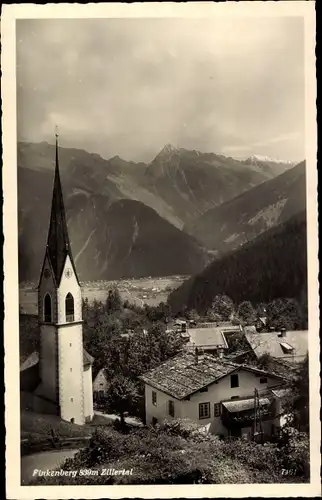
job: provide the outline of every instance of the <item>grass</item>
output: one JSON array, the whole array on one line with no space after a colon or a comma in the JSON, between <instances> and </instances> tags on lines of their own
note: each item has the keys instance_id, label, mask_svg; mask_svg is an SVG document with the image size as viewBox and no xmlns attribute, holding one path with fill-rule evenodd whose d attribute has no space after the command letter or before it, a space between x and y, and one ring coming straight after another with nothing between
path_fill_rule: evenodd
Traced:
<instances>
[{"instance_id":1,"label":"grass","mask_svg":"<svg viewBox=\"0 0 322 500\"><path fill-rule=\"evenodd\" d=\"M83 437L90 436L95 430L98 427L111 425L110 421L99 415L94 415L93 421L83 426L62 421L59 416L43 414L30 411L24 410L21 413L21 439L28 439L31 443L36 443L50 437L51 435L51 430L54 430L58 437L64 437L68 438L75 437Z\"/></svg>"}]
</instances>

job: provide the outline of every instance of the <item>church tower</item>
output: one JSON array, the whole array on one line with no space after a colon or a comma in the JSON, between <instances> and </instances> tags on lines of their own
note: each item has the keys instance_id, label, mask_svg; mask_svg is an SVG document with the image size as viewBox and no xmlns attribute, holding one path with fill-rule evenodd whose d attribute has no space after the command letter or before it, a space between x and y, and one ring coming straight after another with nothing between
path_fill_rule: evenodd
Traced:
<instances>
[{"instance_id":1,"label":"church tower","mask_svg":"<svg viewBox=\"0 0 322 500\"><path fill-rule=\"evenodd\" d=\"M36 391L37 396L50 403L56 414L60 415L63 420L81 425L93 417L93 408L91 370L91 366L93 359L83 348L82 313L82 305L81 290L70 246L59 169L58 146L58 136L56 132L56 161L50 222L45 255L38 288L38 311L40 327L40 342L39 365L41 382ZM90 364L90 374L88 369Z\"/></svg>"}]
</instances>

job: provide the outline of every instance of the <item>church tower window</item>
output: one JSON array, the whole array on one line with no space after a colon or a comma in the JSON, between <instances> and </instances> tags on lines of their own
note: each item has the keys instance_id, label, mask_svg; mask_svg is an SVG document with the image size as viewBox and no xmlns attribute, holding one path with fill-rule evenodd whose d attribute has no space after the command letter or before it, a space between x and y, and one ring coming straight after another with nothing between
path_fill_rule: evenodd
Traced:
<instances>
[{"instance_id":1,"label":"church tower window","mask_svg":"<svg viewBox=\"0 0 322 500\"><path fill-rule=\"evenodd\" d=\"M65 307L66 321L69 322L73 322L74 320L74 299L71 293L68 293L65 300Z\"/></svg>"},{"instance_id":2,"label":"church tower window","mask_svg":"<svg viewBox=\"0 0 322 500\"><path fill-rule=\"evenodd\" d=\"M44 322L49 323L53 322L52 321L52 302L51 297L48 293L45 295L44 302Z\"/></svg>"}]
</instances>

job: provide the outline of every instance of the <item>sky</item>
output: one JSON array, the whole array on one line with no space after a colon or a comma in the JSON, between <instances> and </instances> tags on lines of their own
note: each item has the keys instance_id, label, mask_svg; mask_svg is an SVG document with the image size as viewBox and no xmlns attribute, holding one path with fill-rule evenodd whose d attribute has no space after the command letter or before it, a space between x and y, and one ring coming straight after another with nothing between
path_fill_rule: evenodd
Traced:
<instances>
[{"instance_id":1,"label":"sky","mask_svg":"<svg viewBox=\"0 0 322 500\"><path fill-rule=\"evenodd\" d=\"M165 144L241 158L256 154L284 160L301 161L304 157L304 28L301 17L244 18L236 17L196 19L57 19L17 20L16 38L17 54L17 114L18 140L36 142L47 141L53 144L55 125L58 125L61 146L82 148L107 158L118 155L127 160L150 162Z\"/></svg>"}]
</instances>

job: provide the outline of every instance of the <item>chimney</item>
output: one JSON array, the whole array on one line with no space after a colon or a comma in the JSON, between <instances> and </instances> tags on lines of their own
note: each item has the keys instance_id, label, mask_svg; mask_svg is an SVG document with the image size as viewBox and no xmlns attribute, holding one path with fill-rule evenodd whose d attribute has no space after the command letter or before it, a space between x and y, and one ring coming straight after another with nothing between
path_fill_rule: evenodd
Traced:
<instances>
[{"instance_id":1,"label":"chimney","mask_svg":"<svg viewBox=\"0 0 322 500\"><path fill-rule=\"evenodd\" d=\"M224 350L221 348L219 348L218 351L218 356L221 360L224 356Z\"/></svg>"},{"instance_id":2,"label":"chimney","mask_svg":"<svg viewBox=\"0 0 322 500\"><path fill-rule=\"evenodd\" d=\"M280 329L280 337L284 337L282 338L286 337L286 328L284 327Z\"/></svg>"},{"instance_id":3,"label":"chimney","mask_svg":"<svg viewBox=\"0 0 322 500\"><path fill-rule=\"evenodd\" d=\"M182 322L181 327L181 331L182 333L186 333L187 329L187 325L186 322Z\"/></svg>"}]
</instances>

